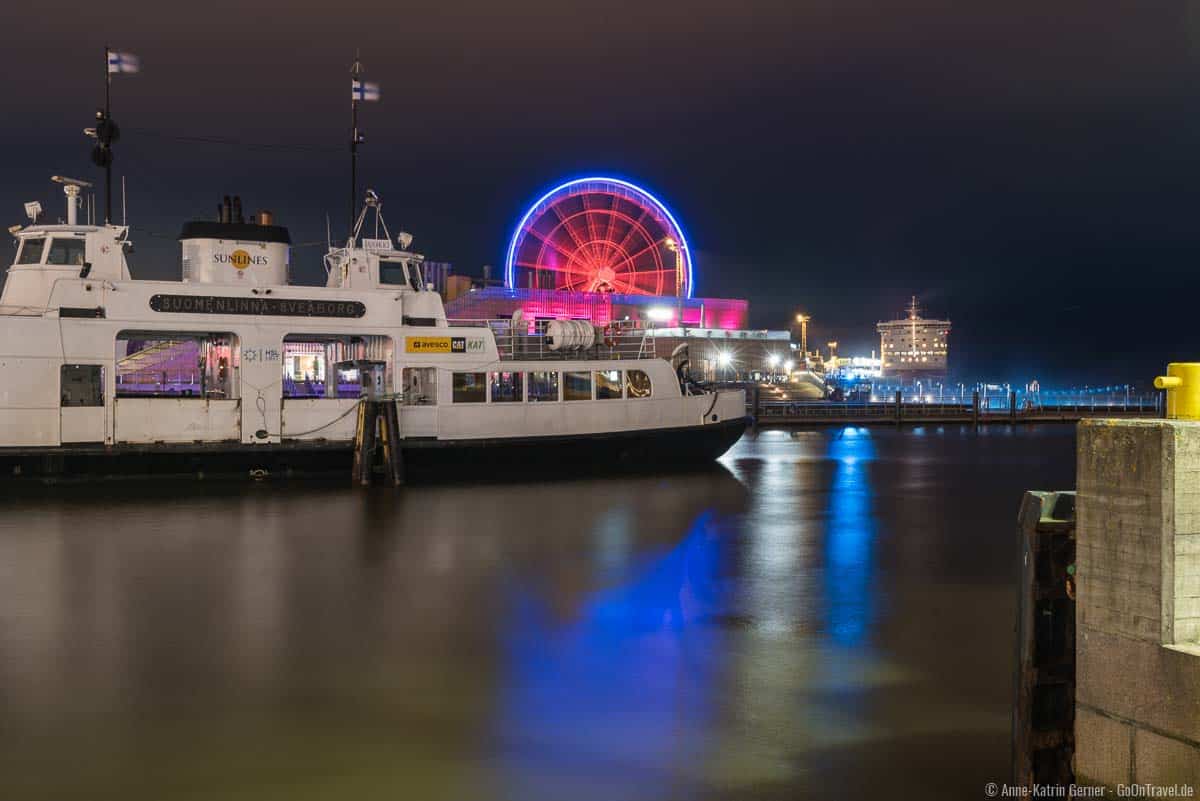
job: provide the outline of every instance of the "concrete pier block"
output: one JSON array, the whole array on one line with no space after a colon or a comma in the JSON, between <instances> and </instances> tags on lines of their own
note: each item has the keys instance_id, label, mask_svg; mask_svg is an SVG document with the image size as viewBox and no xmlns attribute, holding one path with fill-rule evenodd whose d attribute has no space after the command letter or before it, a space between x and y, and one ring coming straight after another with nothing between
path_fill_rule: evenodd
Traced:
<instances>
[{"instance_id":1,"label":"concrete pier block","mask_svg":"<svg viewBox=\"0 0 1200 801\"><path fill-rule=\"evenodd\" d=\"M1121 783L1127 783L1131 772L1132 744L1133 729L1130 725L1088 710L1078 710L1075 723L1076 751L1075 767L1076 781L1084 784L1114 786Z\"/></svg>"},{"instance_id":2,"label":"concrete pier block","mask_svg":"<svg viewBox=\"0 0 1200 801\"><path fill-rule=\"evenodd\" d=\"M1179 766L1200 765L1200 421L1126 420L1085 420L1078 427L1077 475L1076 760L1077 779L1112 785L1132 782L1170 784L1191 776ZM1129 748L1128 757L1117 757L1123 741Z\"/></svg>"},{"instance_id":3,"label":"concrete pier block","mask_svg":"<svg viewBox=\"0 0 1200 801\"><path fill-rule=\"evenodd\" d=\"M1134 774L1136 782L1163 785L1179 784L1193 786L1200 795L1200 759L1195 748L1179 741L1144 730L1138 730L1135 735L1134 756Z\"/></svg>"}]
</instances>

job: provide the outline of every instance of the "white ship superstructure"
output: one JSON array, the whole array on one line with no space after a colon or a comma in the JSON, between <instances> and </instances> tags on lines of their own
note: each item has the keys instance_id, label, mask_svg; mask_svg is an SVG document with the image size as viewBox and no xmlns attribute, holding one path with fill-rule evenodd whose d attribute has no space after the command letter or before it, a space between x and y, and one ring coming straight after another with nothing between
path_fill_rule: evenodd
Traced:
<instances>
[{"instance_id":1,"label":"white ship superstructure","mask_svg":"<svg viewBox=\"0 0 1200 801\"><path fill-rule=\"evenodd\" d=\"M404 455L415 473L439 467L452 473L508 457L521 464L547 462L597 467L710 461L729 447L745 427L742 391L709 391L693 384L669 361L651 357L640 329L597 329L583 321L447 321L440 296L424 283L421 255L411 252L408 234L366 240L359 235L368 209L379 212L378 198L370 192L354 235L325 258L329 276L325 288L289 284L289 234L266 214L243 219L240 211L223 202L217 220L188 223L181 234L181 281L145 281L132 278L125 256L131 234L126 226L78 224L78 183L67 185L67 223L48 225L37 219L13 232L18 246L0 298L0 469L9 477L128 473L347 470L359 403L368 377L381 376L389 401L397 404Z\"/></svg>"},{"instance_id":2,"label":"white ship superstructure","mask_svg":"<svg viewBox=\"0 0 1200 801\"><path fill-rule=\"evenodd\" d=\"M877 331L880 337L881 376L907 379L925 376L937 377L946 375L948 364L948 339L951 329L951 322L947 320L930 319L922 317L914 296L904 318L877 323Z\"/></svg>"}]
</instances>

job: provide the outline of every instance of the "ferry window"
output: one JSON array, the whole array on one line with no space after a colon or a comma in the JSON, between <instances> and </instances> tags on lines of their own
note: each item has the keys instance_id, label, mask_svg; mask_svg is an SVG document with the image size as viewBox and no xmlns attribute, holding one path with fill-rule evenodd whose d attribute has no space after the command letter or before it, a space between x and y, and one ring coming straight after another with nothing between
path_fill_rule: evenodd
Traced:
<instances>
[{"instance_id":1,"label":"ferry window","mask_svg":"<svg viewBox=\"0 0 1200 801\"><path fill-rule=\"evenodd\" d=\"M486 399L486 373L456 373L452 373L452 403L483 403Z\"/></svg>"},{"instance_id":2,"label":"ferry window","mask_svg":"<svg viewBox=\"0 0 1200 801\"><path fill-rule=\"evenodd\" d=\"M596 399L620 399L622 395L621 370L607 370L605 371L595 371Z\"/></svg>"},{"instance_id":3,"label":"ferry window","mask_svg":"<svg viewBox=\"0 0 1200 801\"><path fill-rule=\"evenodd\" d=\"M422 291L422 274L419 264L415 262L410 262L408 266L410 286L417 291Z\"/></svg>"},{"instance_id":4,"label":"ferry window","mask_svg":"<svg viewBox=\"0 0 1200 801\"><path fill-rule=\"evenodd\" d=\"M116 397L192 397L210 399L236 398L236 376L238 365L237 339L231 334L207 334L122 331L116 337ZM248 352L243 356L248 359L252 356Z\"/></svg>"},{"instance_id":5,"label":"ferry window","mask_svg":"<svg viewBox=\"0 0 1200 801\"><path fill-rule=\"evenodd\" d=\"M528 400L532 402L557 402L559 398L559 373L555 371L543 372L530 372L528 378Z\"/></svg>"},{"instance_id":6,"label":"ferry window","mask_svg":"<svg viewBox=\"0 0 1200 801\"><path fill-rule=\"evenodd\" d=\"M400 261L387 261L381 260L379 263L379 269L380 283L388 285L404 285L408 283L408 280L404 262Z\"/></svg>"},{"instance_id":7,"label":"ferry window","mask_svg":"<svg viewBox=\"0 0 1200 801\"><path fill-rule=\"evenodd\" d=\"M652 391L650 378L647 373L641 370L627 370L625 384L627 397L632 398L646 398L651 397Z\"/></svg>"},{"instance_id":8,"label":"ferry window","mask_svg":"<svg viewBox=\"0 0 1200 801\"><path fill-rule=\"evenodd\" d=\"M283 397L312 398L325 397L327 392L326 381L328 374L328 361L326 353L326 343L318 342L292 342L285 340L283 348L284 369L283 384Z\"/></svg>"},{"instance_id":9,"label":"ferry window","mask_svg":"<svg viewBox=\"0 0 1200 801\"><path fill-rule=\"evenodd\" d=\"M390 337L375 335L288 334L284 339L282 349L265 349L253 355L265 360L278 360L282 353L282 398L358 398L362 390L358 363L365 361L382 362L386 364L385 385L391 387L392 341Z\"/></svg>"},{"instance_id":10,"label":"ferry window","mask_svg":"<svg viewBox=\"0 0 1200 801\"><path fill-rule=\"evenodd\" d=\"M492 402L521 402L523 398L523 374L519 372L491 372L489 376Z\"/></svg>"},{"instance_id":11,"label":"ferry window","mask_svg":"<svg viewBox=\"0 0 1200 801\"><path fill-rule=\"evenodd\" d=\"M84 265L85 241L81 239L52 238L46 263L53 265L65 265L80 266Z\"/></svg>"},{"instance_id":12,"label":"ferry window","mask_svg":"<svg viewBox=\"0 0 1200 801\"><path fill-rule=\"evenodd\" d=\"M564 401L591 400L591 372L564 372Z\"/></svg>"},{"instance_id":13,"label":"ferry window","mask_svg":"<svg viewBox=\"0 0 1200 801\"><path fill-rule=\"evenodd\" d=\"M16 264L36 264L41 263L46 240L42 238L24 240Z\"/></svg>"},{"instance_id":14,"label":"ferry window","mask_svg":"<svg viewBox=\"0 0 1200 801\"><path fill-rule=\"evenodd\" d=\"M417 368L403 368L403 401L405 405L418 406L436 405L436 368L430 367L421 367Z\"/></svg>"},{"instance_id":15,"label":"ferry window","mask_svg":"<svg viewBox=\"0 0 1200 801\"><path fill-rule=\"evenodd\" d=\"M103 367L98 365L63 364L60 371L61 407L100 407L104 406L103 385Z\"/></svg>"}]
</instances>

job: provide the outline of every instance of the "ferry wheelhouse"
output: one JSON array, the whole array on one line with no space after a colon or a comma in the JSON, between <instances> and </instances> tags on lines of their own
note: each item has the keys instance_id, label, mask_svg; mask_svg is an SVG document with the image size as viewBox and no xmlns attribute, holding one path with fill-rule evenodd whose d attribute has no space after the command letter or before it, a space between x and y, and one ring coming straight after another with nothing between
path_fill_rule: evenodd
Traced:
<instances>
[{"instance_id":1,"label":"ferry wheelhouse","mask_svg":"<svg viewBox=\"0 0 1200 801\"><path fill-rule=\"evenodd\" d=\"M744 393L709 390L688 381L685 365L654 357L652 333L639 329L598 329L584 320L447 320L441 298L423 278L423 257L410 249L411 236L364 239L360 232L369 209L379 215L378 197L369 193L353 237L327 253L325 287L290 285L290 237L267 213L243 219L239 203L224 202L216 219L187 223L181 233L181 281L134 280L127 263L131 232L124 226L78 223L79 182L67 182L67 222L47 225L38 218L12 231L17 248L0 297L0 477L33 479L133 475L284 475L350 471L357 407L366 394L397 405L400 442L408 476L466 475L508 463L515 469L623 469L710 462L730 447L746 428Z\"/></svg>"}]
</instances>

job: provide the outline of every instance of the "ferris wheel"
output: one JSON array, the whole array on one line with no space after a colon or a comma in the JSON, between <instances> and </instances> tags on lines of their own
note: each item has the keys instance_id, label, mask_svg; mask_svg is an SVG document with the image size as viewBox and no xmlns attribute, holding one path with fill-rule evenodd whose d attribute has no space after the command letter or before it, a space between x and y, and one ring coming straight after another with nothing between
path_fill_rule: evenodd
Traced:
<instances>
[{"instance_id":1,"label":"ferris wheel","mask_svg":"<svg viewBox=\"0 0 1200 801\"><path fill-rule=\"evenodd\" d=\"M540 198L523 217L512 236L506 260L505 279L507 287L571 291L692 297L692 262L685 235L668 209L647 191L624 180L602 177L575 179L559 185Z\"/></svg>"}]
</instances>

